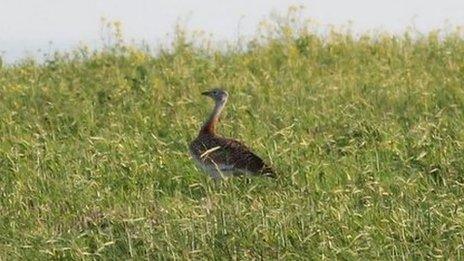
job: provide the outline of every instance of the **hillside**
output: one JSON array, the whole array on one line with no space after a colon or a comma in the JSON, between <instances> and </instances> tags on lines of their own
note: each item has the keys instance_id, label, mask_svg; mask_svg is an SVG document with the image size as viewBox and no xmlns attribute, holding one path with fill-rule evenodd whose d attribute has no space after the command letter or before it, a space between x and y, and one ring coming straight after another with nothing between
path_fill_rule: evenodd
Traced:
<instances>
[{"instance_id":1,"label":"hillside","mask_svg":"<svg viewBox=\"0 0 464 261\"><path fill-rule=\"evenodd\" d=\"M283 25L239 46L232 45L221 50L192 42L187 34L179 34L172 47L156 53L119 42L96 52L81 48L71 52L53 55L43 63L27 60L0 67L0 259L93 258L269 259L433 258L462 259L464 246L464 39L460 32L392 36L383 34L355 37L344 31L333 31L324 36ZM231 95L219 128L220 134L241 139L272 164L280 176L277 180L240 178L214 182L195 167L188 154L188 146L213 104L199 93L213 86L223 86Z\"/></svg>"}]
</instances>

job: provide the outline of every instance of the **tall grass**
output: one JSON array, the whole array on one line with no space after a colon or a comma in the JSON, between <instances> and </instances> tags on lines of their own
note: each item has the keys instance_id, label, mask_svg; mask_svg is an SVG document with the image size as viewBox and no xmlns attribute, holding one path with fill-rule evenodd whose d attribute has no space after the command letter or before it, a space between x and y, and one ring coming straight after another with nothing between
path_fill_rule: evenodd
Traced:
<instances>
[{"instance_id":1,"label":"tall grass","mask_svg":"<svg viewBox=\"0 0 464 261\"><path fill-rule=\"evenodd\" d=\"M135 48L121 42L99 51L90 51L84 48L55 56L41 64L28 60L2 66L0 72L0 259L93 258L118 259L204 259L427 259L431 258L462 259L464 254L464 115L464 39L459 31L441 35L437 32L424 35L354 35L334 30L323 37L287 18L240 47L232 45L224 51L193 43L187 34L180 34L171 47L154 55L143 48ZM199 92L217 85L227 88L231 96L219 129L222 134L243 140L275 167L280 176L277 180L240 178L214 182L196 168L189 157L187 147L212 105Z\"/></svg>"}]
</instances>

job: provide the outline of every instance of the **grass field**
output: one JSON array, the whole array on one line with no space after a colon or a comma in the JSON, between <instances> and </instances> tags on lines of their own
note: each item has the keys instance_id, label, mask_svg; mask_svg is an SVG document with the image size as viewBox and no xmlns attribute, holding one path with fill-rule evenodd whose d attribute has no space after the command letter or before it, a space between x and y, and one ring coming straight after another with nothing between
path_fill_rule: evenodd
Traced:
<instances>
[{"instance_id":1,"label":"grass field","mask_svg":"<svg viewBox=\"0 0 464 261\"><path fill-rule=\"evenodd\" d=\"M49 258L100 259L299 259L464 259L464 38L459 31L421 35L410 33L398 36L378 34L353 37L349 33L332 31L324 37L282 21L254 39L220 51L206 44L191 44L189 35L180 33L171 48L156 54L118 42L97 52L81 48L69 53L55 55L42 64L27 60L0 67L0 260ZM213 106L211 101L200 95L201 91L217 85L223 86L231 95L219 128L220 133L243 140L277 170L279 179L240 178L214 182L196 168L188 155L188 143L195 137L202 122Z\"/></svg>"}]
</instances>

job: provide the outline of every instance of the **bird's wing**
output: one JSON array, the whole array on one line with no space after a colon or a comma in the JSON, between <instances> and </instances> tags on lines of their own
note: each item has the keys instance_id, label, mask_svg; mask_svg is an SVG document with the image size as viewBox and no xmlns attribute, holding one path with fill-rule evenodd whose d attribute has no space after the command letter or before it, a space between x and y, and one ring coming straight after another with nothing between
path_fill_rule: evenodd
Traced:
<instances>
[{"instance_id":1,"label":"bird's wing","mask_svg":"<svg viewBox=\"0 0 464 261\"><path fill-rule=\"evenodd\" d=\"M254 174L261 174L269 176L273 176L273 172L271 168L266 165L262 159L255 154L244 144L236 140L217 137L209 139L209 144L205 144L209 149L205 151L203 156L218 166L223 166L228 170L237 170L243 172L248 172Z\"/></svg>"}]
</instances>

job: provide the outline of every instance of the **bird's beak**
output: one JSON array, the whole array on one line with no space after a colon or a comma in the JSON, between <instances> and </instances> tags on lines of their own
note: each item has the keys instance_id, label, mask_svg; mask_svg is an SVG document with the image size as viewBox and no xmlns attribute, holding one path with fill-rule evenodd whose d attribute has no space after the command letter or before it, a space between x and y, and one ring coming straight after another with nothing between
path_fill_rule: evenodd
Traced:
<instances>
[{"instance_id":1,"label":"bird's beak","mask_svg":"<svg viewBox=\"0 0 464 261\"><path fill-rule=\"evenodd\" d=\"M206 92L202 92L201 94L206 96L210 96L211 92L209 91L204 91Z\"/></svg>"}]
</instances>

